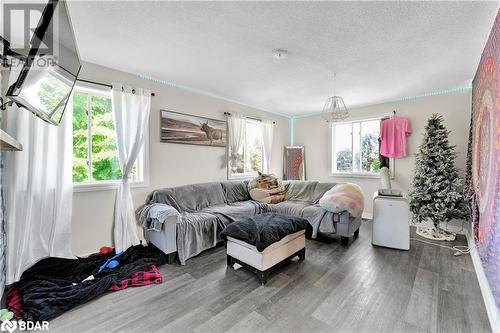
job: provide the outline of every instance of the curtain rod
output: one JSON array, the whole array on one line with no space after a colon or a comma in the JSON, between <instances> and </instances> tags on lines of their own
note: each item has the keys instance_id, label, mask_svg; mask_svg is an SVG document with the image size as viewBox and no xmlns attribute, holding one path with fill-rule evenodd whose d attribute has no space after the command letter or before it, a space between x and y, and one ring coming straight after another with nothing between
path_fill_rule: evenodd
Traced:
<instances>
[{"instance_id":1,"label":"curtain rod","mask_svg":"<svg viewBox=\"0 0 500 333\"><path fill-rule=\"evenodd\" d=\"M77 78L77 81L93 84L109 87L111 89L112 89L112 85L99 82L93 81L82 79ZM135 93L135 89L132 89L132 93ZM151 96L155 96L155 93L151 93ZM122 89L123 91L123 88Z\"/></svg>"},{"instance_id":2,"label":"curtain rod","mask_svg":"<svg viewBox=\"0 0 500 333\"><path fill-rule=\"evenodd\" d=\"M255 118L251 117L245 117L245 118L254 120L258 121L262 121L262 119ZM229 112L224 112L224 115L229 116L231 116L231 113ZM271 122L274 124L276 124L276 122L274 121Z\"/></svg>"}]
</instances>

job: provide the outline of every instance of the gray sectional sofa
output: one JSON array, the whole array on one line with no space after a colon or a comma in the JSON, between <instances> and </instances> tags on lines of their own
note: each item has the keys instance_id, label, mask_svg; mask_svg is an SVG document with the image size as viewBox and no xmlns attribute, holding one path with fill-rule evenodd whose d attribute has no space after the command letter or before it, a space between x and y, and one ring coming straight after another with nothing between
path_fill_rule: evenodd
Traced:
<instances>
[{"instance_id":1,"label":"gray sectional sofa","mask_svg":"<svg viewBox=\"0 0 500 333\"><path fill-rule=\"evenodd\" d=\"M350 216L348 212L336 213L329 212L321 208L317 203L323 194L335 185L334 183L322 183L314 181L301 181L285 182L286 192L285 201L275 204L270 204L253 201L250 197L247 187L248 181L224 181L182 186L156 190L149 194L145 204L137 211L140 222L147 228L146 234L150 242L154 244L168 254L173 254L177 252L181 264L185 264L186 260L214 246L221 241L219 235L226 225L239 217L268 212L273 212L299 216L307 219L313 227L313 240L320 233L335 234L340 236L344 244L348 244L349 238L358 234L362 219Z\"/></svg>"}]
</instances>

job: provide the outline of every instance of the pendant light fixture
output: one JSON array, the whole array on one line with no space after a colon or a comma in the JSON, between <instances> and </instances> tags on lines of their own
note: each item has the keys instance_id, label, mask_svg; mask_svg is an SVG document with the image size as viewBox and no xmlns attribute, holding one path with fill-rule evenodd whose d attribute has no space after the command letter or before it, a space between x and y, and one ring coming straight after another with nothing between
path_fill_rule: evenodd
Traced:
<instances>
[{"instance_id":1,"label":"pendant light fixture","mask_svg":"<svg viewBox=\"0 0 500 333\"><path fill-rule=\"evenodd\" d=\"M322 114L324 119L328 122L338 122L346 119L349 115L349 113L342 97L336 95L336 73L334 73L334 87L333 96L328 98L325 103Z\"/></svg>"}]
</instances>

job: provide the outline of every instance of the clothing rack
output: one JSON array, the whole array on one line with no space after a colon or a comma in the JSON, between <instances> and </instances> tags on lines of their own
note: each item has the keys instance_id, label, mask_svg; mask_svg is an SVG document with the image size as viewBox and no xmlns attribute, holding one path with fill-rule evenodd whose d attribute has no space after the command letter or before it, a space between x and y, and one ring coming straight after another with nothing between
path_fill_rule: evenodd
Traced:
<instances>
[{"instance_id":1,"label":"clothing rack","mask_svg":"<svg viewBox=\"0 0 500 333\"><path fill-rule=\"evenodd\" d=\"M77 78L77 81L93 84L99 85L103 86L108 87L111 89L114 87L112 85L99 82L93 81L82 79ZM135 93L135 89L132 89L132 93ZM151 96L155 96L155 93L151 93ZM123 92L123 87L122 90Z\"/></svg>"},{"instance_id":2,"label":"clothing rack","mask_svg":"<svg viewBox=\"0 0 500 333\"><path fill-rule=\"evenodd\" d=\"M244 117L246 118L261 122L263 120L261 119L251 117ZM231 116L231 113L229 112L224 112L224 115L227 116ZM271 123L276 124L276 122L274 121Z\"/></svg>"}]
</instances>

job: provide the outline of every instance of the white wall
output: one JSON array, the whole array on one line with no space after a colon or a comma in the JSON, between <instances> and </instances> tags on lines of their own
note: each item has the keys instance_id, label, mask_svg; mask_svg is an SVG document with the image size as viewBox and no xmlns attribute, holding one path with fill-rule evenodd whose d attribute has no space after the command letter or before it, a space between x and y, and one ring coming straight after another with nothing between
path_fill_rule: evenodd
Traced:
<instances>
[{"instance_id":1,"label":"white wall","mask_svg":"<svg viewBox=\"0 0 500 333\"><path fill-rule=\"evenodd\" d=\"M97 65L85 63L79 77L104 83L119 82L150 89L156 94L152 99L150 123L150 187L134 188L132 192L135 206L143 204L147 194L154 189L201 182L218 181L227 179L225 148L177 144L160 143L159 109L164 109L218 119L224 119L224 111L235 112L250 116L276 120L275 135L271 165L271 171L280 177L282 176L282 154L283 146L289 143L289 119L241 105L179 89L142 79L137 76ZM72 244L74 253L78 255L88 254L97 250L102 246L108 246L112 244L112 227L114 211L115 189L105 191L75 192L73 200L73 233Z\"/></svg>"},{"instance_id":2,"label":"white wall","mask_svg":"<svg viewBox=\"0 0 500 333\"><path fill-rule=\"evenodd\" d=\"M449 138L451 143L455 145L458 153L456 164L463 176L465 172L466 155L470 121L471 93L467 91L414 99L409 101L390 103L350 109L351 118L366 118L391 114L394 109L399 116L408 118L413 133L408 139L408 157L395 160L395 178L392 182L393 188L399 188L408 193L413 175L414 163L414 156L420 144L425 124L432 113L440 113L444 118L445 125L451 132ZM361 185L365 198L365 217L371 217L372 211L372 195L379 187L379 179L343 177L330 177L328 156L328 124L319 116L312 117L295 119L294 130L294 144L305 146L306 164L306 176L308 180L315 180L341 182L351 182Z\"/></svg>"},{"instance_id":3,"label":"white wall","mask_svg":"<svg viewBox=\"0 0 500 333\"><path fill-rule=\"evenodd\" d=\"M250 116L272 119L276 122L271 171L280 177L282 176L282 146L289 144L289 122L287 118L223 100L202 95L142 79L135 75L92 64L85 63L79 77L106 83L116 81L150 89L157 95L152 98L152 105L150 123L150 186L132 189L134 203L136 207L143 203L147 194L153 189L202 182L226 180L225 148L160 143L159 110L165 109L224 120L223 111L236 112ZM413 133L408 140L410 157L396 160L393 187L408 191L413 173L414 163L414 154L417 150L426 121L432 113L439 113L443 115L446 125L451 132L450 141L457 146L457 165L464 173L470 116L470 92L459 92L422 98L409 101L356 108L350 110L352 118L369 117L389 114L395 109L399 115L409 118ZM75 192L73 204L73 249L75 254L80 255L91 253L103 246L111 245L115 194L114 189L105 191ZM307 179L314 180L343 182L348 181L356 183L362 187L365 197L365 210L369 217L372 211L372 196L379 186L379 179L329 177L328 148L328 126L320 116L296 119L294 126L294 143L306 146L306 167Z\"/></svg>"}]
</instances>

